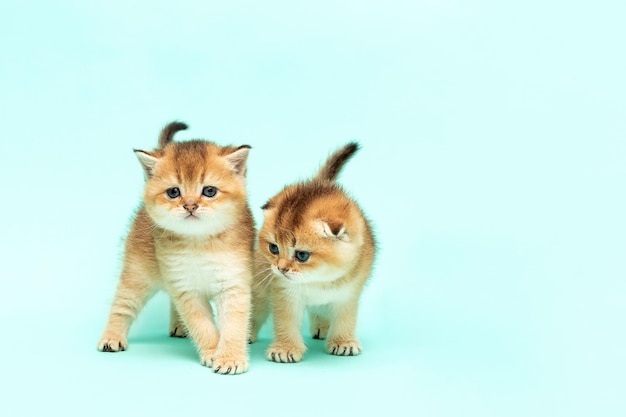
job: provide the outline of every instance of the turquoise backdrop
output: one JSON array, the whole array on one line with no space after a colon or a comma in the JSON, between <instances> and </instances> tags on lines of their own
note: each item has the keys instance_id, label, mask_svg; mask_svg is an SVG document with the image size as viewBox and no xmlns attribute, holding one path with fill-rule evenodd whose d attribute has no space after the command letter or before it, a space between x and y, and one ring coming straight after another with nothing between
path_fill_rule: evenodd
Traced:
<instances>
[{"instance_id":1,"label":"turquoise backdrop","mask_svg":"<svg viewBox=\"0 0 626 417\"><path fill-rule=\"evenodd\" d=\"M625 416L626 308L626 99L626 7L621 1L464 1L458 0L316 1L31 1L3 0L0 4L0 178L4 178L0 215L0 380L0 414L7 416L208 416ZM117 283L124 233L142 191L143 173L131 149L154 147L161 127L175 118L191 125L178 139L205 138L224 144L250 144L249 197L258 223L262 204L285 184L311 175L332 150L355 139L363 148L339 178L373 220L381 247L375 271L362 299L358 331L365 351L360 357L342 358L325 355L322 342L308 340L309 352L302 364L273 364L262 355L271 338L271 326L264 327L261 340L251 348L251 370L243 376L223 377L200 365L190 341L167 338L168 300L162 293L151 301L131 330L127 353L99 354L96 348Z\"/></svg>"}]
</instances>

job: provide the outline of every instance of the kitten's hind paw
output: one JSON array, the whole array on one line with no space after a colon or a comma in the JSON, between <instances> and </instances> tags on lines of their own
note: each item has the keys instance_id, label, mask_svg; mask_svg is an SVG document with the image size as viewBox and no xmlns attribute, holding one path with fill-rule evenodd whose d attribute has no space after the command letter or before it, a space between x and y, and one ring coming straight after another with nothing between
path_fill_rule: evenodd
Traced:
<instances>
[{"instance_id":1,"label":"kitten's hind paw","mask_svg":"<svg viewBox=\"0 0 626 417\"><path fill-rule=\"evenodd\" d=\"M329 340L327 347L327 353L338 356L355 356L361 353L362 349L360 343L356 340Z\"/></svg>"},{"instance_id":2,"label":"kitten's hind paw","mask_svg":"<svg viewBox=\"0 0 626 417\"><path fill-rule=\"evenodd\" d=\"M102 352L114 352L123 351L127 349L128 345L126 338L122 337L109 336L105 336L98 342L98 350Z\"/></svg>"},{"instance_id":3,"label":"kitten's hind paw","mask_svg":"<svg viewBox=\"0 0 626 417\"><path fill-rule=\"evenodd\" d=\"M306 350L295 346L285 346L274 344L272 344L266 352L266 358L271 361L279 363L293 363L300 362L302 359L305 351Z\"/></svg>"},{"instance_id":4,"label":"kitten's hind paw","mask_svg":"<svg viewBox=\"0 0 626 417\"><path fill-rule=\"evenodd\" d=\"M253 329L253 330L249 332L247 341L249 345L250 344L255 343L258 339L258 333L259 333L258 329Z\"/></svg>"},{"instance_id":5,"label":"kitten's hind paw","mask_svg":"<svg viewBox=\"0 0 626 417\"><path fill-rule=\"evenodd\" d=\"M215 348L211 349L206 349L200 356L200 360L202 365L208 367L212 367L213 363L213 358L215 354Z\"/></svg>"},{"instance_id":6,"label":"kitten's hind paw","mask_svg":"<svg viewBox=\"0 0 626 417\"><path fill-rule=\"evenodd\" d=\"M172 337L184 338L188 337L188 332L186 328L182 325L178 325L180 326L175 326L172 328L170 328L169 336Z\"/></svg>"},{"instance_id":7,"label":"kitten's hind paw","mask_svg":"<svg viewBox=\"0 0 626 417\"><path fill-rule=\"evenodd\" d=\"M328 333L330 324L328 319L318 315L312 314L311 318L310 333L313 339L325 339Z\"/></svg>"},{"instance_id":8,"label":"kitten's hind paw","mask_svg":"<svg viewBox=\"0 0 626 417\"><path fill-rule=\"evenodd\" d=\"M311 329L311 334L313 339L318 339L322 340L326 338L328 331L328 327L316 327Z\"/></svg>"}]
</instances>

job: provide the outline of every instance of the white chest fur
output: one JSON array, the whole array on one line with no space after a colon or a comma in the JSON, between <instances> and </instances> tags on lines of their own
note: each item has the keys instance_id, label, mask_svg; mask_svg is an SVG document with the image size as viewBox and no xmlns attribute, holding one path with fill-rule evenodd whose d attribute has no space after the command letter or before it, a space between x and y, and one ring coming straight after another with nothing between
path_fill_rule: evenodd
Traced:
<instances>
[{"instance_id":1,"label":"white chest fur","mask_svg":"<svg viewBox=\"0 0 626 417\"><path fill-rule=\"evenodd\" d=\"M222 291L227 287L238 282L241 276L238 266L242 263L231 253L223 252L211 252L205 253L192 250L182 250L175 253L160 257L163 278L167 286L171 286L179 291L187 291L200 292L212 296Z\"/></svg>"},{"instance_id":2,"label":"white chest fur","mask_svg":"<svg viewBox=\"0 0 626 417\"><path fill-rule=\"evenodd\" d=\"M291 295L300 301L303 305L312 306L317 306L335 303L342 303L357 295L353 284L346 284L338 287L334 287L306 284L293 284L288 287Z\"/></svg>"}]
</instances>

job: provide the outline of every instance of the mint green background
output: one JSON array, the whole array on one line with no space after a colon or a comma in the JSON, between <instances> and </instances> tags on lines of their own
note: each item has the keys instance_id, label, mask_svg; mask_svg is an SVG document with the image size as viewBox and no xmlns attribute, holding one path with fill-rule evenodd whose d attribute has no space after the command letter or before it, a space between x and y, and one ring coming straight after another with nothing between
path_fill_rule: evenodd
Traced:
<instances>
[{"instance_id":1,"label":"mint green background","mask_svg":"<svg viewBox=\"0 0 626 417\"><path fill-rule=\"evenodd\" d=\"M626 282L625 253L626 106L625 8L620 1L336 1L304 2L26 1L5 0L0 3L0 137L1 219L0 362L0 414L9 416L62 415L77 416L174 415L293 416L334 415L491 416L624 416ZM322 353L322 343L310 341L305 361L295 365L273 364L262 358L271 336L269 325L251 351L250 373L236 377L219 377L201 366L189 341L168 339L167 297L153 298L130 332L130 350L116 355L95 351L116 286L122 241L131 212L138 202L144 180L131 148L153 148L161 126L174 118L191 124L179 139L198 137L253 146L249 161L249 199L259 222L263 202L287 183L311 175L330 151L352 139L364 146L340 178L374 222L381 248L375 272L363 297L358 332L366 352L357 358L335 358Z\"/></svg>"}]
</instances>

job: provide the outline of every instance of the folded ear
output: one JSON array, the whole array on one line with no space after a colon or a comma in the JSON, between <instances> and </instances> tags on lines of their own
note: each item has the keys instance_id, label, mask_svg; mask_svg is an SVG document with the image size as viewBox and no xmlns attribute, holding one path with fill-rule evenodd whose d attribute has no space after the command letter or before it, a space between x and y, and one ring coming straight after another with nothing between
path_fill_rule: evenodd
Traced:
<instances>
[{"instance_id":1,"label":"folded ear","mask_svg":"<svg viewBox=\"0 0 626 417\"><path fill-rule=\"evenodd\" d=\"M145 174L146 180L153 176L155 166L159 159L152 154L148 152L140 150L135 149L134 152L142 166Z\"/></svg>"},{"instance_id":2,"label":"folded ear","mask_svg":"<svg viewBox=\"0 0 626 417\"><path fill-rule=\"evenodd\" d=\"M225 157L231 168L238 175L245 176L246 172L246 166L248 154L251 147L247 145L242 145L233 152Z\"/></svg>"},{"instance_id":3,"label":"folded ear","mask_svg":"<svg viewBox=\"0 0 626 417\"><path fill-rule=\"evenodd\" d=\"M321 220L318 221L316 226L321 237L335 239L343 241L349 241L350 237L346 231L343 223L329 221L329 222Z\"/></svg>"},{"instance_id":4,"label":"folded ear","mask_svg":"<svg viewBox=\"0 0 626 417\"><path fill-rule=\"evenodd\" d=\"M265 216L274 209L274 205L272 201L273 200L268 200L261 208L263 211L263 215Z\"/></svg>"}]
</instances>

